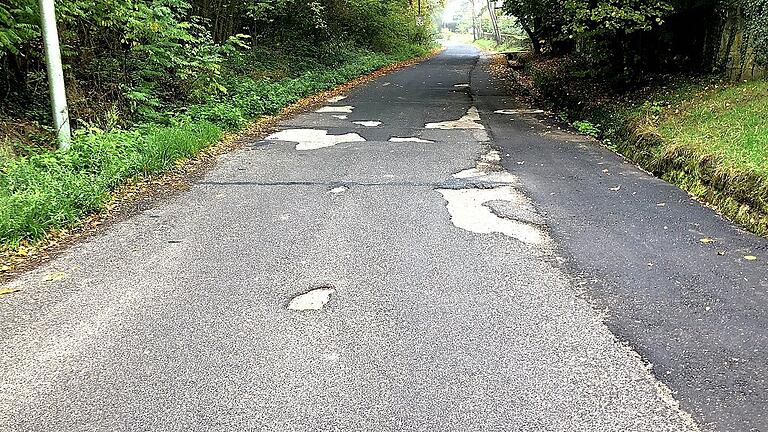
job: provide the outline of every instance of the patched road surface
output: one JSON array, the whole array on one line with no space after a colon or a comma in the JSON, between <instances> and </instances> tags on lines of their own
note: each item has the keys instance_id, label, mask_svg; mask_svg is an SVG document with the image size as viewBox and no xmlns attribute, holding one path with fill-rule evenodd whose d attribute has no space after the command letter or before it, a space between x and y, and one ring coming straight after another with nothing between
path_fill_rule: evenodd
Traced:
<instances>
[{"instance_id":1,"label":"patched road surface","mask_svg":"<svg viewBox=\"0 0 768 432\"><path fill-rule=\"evenodd\" d=\"M634 431L767 430L766 277L767 241L742 232L672 186L651 177L590 140L557 130L536 107L524 107L488 74L489 59L470 46L452 46L437 57L383 77L281 124L279 132L222 157L217 167L191 189L117 225L9 284L22 290L0 298L0 431L334 431L477 431L481 430Z\"/></svg>"}]
</instances>

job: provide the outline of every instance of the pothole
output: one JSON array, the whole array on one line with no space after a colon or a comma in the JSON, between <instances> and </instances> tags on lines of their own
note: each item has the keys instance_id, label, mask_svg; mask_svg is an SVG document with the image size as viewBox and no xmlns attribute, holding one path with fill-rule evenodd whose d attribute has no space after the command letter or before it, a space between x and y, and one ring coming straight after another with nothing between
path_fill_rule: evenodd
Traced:
<instances>
[{"instance_id":1,"label":"pothole","mask_svg":"<svg viewBox=\"0 0 768 432\"><path fill-rule=\"evenodd\" d=\"M537 226L543 227L546 222L543 216L539 213L528 199L521 194L520 199L515 202L505 201L489 201L482 204L489 209L492 213L498 217L506 219L510 219Z\"/></svg>"},{"instance_id":2,"label":"pothole","mask_svg":"<svg viewBox=\"0 0 768 432\"><path fill-rule=\"evenodd\" d=\"M337 291L333 287L325 286L310 290L309 292L296 296L289 302L288 307L289 310L301 311L312 310L320 310L330 301L331 295Z\"/></svg>"},{"instance_id":3,"label":"pothole","mask_svg":"<svg viewBox=\"0 0 768 432\"><path fill-rule=\"evenodd\" d=\"M479 123L480 119L479 112L475 106L469 108L467 112L464 116L457 120L448 121L432 123L427 123L424 128L431 129L441 129L445 130L456 129L486 129L483 125Z\"/></svg>"},{"instance_id":4,"label":"pothole","mask_svg":"<svg viewBox=\"0 0 768 432\"><path fill-rule=\"evenodd\" d=\"M479 158L476 162L476 166L472 168L453 174L453 178L465 180L477 180L482 182L497 183L507 183L512 184L518 182L516 177L500 167L501 156L499 152L495 150L490 150Z\"/></svg>"},{"instance_id":5,"label":"pothole","mask_svg":"<svg viewBox=\"0 0 768 432\"><path fill-rule=\"evenodd\" d=\"M453 225L464 230L481 234L499 233L516 239L527 244L542 244L546 238L545 234L539 227L527 222L505 217L500 217L485 203L504 201L512 204L525 202L525 197L511 186L501 186L490 189L438 189L447 202L447 206Z\"/></svg>"},{"instance_id":6,"label":"pothole","mask_svg":"<svg viewBox=\"0 0 768 432\"><path fill-rule=\"evenodd\" d=\"M524 243L538 245L546 242L548 237L544 229L544 219L536 210L526 196L511 185L519 183L515 176L502 168L500 164L501 156L497 150L490 150L480 156L475 167L453 174L454 181L445 183L444 187L438 190L447 202L447 208L454 226L471 232L483 234L498 233L514 238Z\"/></svg>"},{"instance_id":7,"label":"pothole","mask_svg":"<svg viewBox=\"0 0 768 432\"><path fill-rule=\"evenodd\" d=\"M340 143L355 142L362 142L367 140L355 133L350 133L342 135L329 135L327 130L307 129L289 129L278 132L267 137L266 140L296 142L296 150L310 150L334 146Z\"/></svg>"},{"instance_id":8,"label":"pothole","mask_svg":"<svg viewBox=\"0 0 768 432\"><path fill-rule=\"evenodd\" d=\"M353 106L326 106L322 107L315 111L317 113L347 113L347 114L351 113L354 108Z\"/></svg>"}]
</instances>

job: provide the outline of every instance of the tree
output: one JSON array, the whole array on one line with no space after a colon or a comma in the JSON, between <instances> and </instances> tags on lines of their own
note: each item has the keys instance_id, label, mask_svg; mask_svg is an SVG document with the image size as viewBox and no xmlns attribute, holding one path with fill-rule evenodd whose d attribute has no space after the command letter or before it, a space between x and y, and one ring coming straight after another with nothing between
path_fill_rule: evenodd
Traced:
<instances>
[{"instance_id":1,"label":"tree","mask_svg":"<svg viewBox=\"0 0 768 432\"><path fill-rule=\"evenodd\" d=\"M505 0L503 10L506 14L516 17L522 28L526 33L530 39L534 52L537 54L541 53L545 44L551 47L555 39L562 36L562 32L566 22L561 0Z\"/></svg>"}]
</instances>

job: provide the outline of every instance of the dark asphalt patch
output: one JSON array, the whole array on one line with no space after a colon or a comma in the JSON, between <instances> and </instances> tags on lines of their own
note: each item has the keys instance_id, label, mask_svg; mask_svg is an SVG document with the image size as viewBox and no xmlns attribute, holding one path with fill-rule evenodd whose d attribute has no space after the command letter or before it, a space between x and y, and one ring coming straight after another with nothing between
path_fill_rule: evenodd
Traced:
<instances>
[{"instance_id":1,"label":"dark asphalt patch","mask_svg":"<svg viewBox=\"0 0 768 432\"><path fill-rule=\"evenodd\" d=\"M720 430L768 430L768 269L764 263L768 241L746 232L689 197L687 193L640 170L592 140L555 129L552 122L540 122L532 117L516 116L516 122L503 115L485 115L489 135L505 155L502 164L520 179L523 188L546 217L553 236L572 273L585 281L585 293L597 308L606 312L608 327L653 365L653 373L673 390L678 399L703 425ZM496 96L500 88L484 70L478 70L472 81L476 103L482 114L510 108ZM704 236L717 239L717 247L699 242ZM760 262L747 262L741 257L748 254L761 256Z\"/></svg>"}]
</instances>

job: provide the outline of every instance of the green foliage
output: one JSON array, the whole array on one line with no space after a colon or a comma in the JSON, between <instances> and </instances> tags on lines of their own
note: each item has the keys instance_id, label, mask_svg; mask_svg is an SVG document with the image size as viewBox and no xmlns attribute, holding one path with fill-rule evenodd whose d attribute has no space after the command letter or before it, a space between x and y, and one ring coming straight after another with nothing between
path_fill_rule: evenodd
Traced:
<instances>
[{"instance_id":1,"label":"green foliage","mask_svg":"<svg viewBox=\"0 0 768 432\"><path fill-rule=\"evenodd\" d=\"M227 63L244 52L266 48L273 51L286 48L304 52L312 59L324 58L321 46L333 55L341 50L337 46L341 40L346 46L378 51L386 54L413 55L418 49L431 43L433 37L431 24L418 25L407 0L247 0L240 2L216 2L205 0L59 0L56 4L71 114L77 126L93 125L106 126L105 107L115 107L123 127L137 121L161 122L167 111L175 106L204 101L209 95L225 92L222 73ZM43 49L38 30L37 0L10 0L9 5L0 5L0 58L13 56L12 60L0 63L0 102L7 100L22 106L28 101L45 101Z\"/></svg>"},{"instance_id":2,"label":"green foliage","mask_svg":"<svg viewBox=\"0 0 768 432\"><path fill-rule=\"evenodd\" d=\"M586 2L578 0L565 0L566 28L571 36L602 34L612 34L618 31L629 33L642 30L649 30L662 22L663 17L673 11L672 5L668 1L662 0L601 0L593 2Z\"/></svg>"},{"instance_id":3,"label":"green foliage","mask_svg":"<svg viewBox=\"0 0 768 432\"><path fill-rule=\"evenodd\" d=\"M588 2L577 0L513 0L505 2L504 11L518 18L519 22L530 38L535 52L540 53L546 51L556 54L575 52L581 55L592 69L605 69L610 73L618 76L633 68L628 62L635 55L630 44L634 33L651 30L661 25L665 17L674 10L669 0L595 0Z\"/></svg>"},{"instance_id":4,"label":"green foliage","mask_svg":"<svg viewBox=\"0 0 768 432\"><path fill-rule=\"evenodd\" d=\"M0 4L0 60L7 54L5 53L19 54L24 42L38 36L38 27L32 23L35 12L32 5L20 0L11 0L6 4Z\"/></svg>"},{"instance_id":5,"label":"green foliage","mask_svg":"<svg viewBox=\"0 0 768 432\"><path fill-rule=\"evenodd\" d=\"M757 63L768 67L768 0L741 0L743 3L744 11L747 23L747 32L751 39L754 48Z\"/></svg>"},{"instance_id":6,"label":"green foliage","mask_svg":"<svg viewBox=\"0 0 768 432\"><path fill-rule=\"evenodd\" d=\"M577 121L573 123L574 128L576 128L580 133L591 136L597 138L601 132L599 128L595 125L588 121L580 120L582 121Z\"/></svg>"},{"instance_id":7,"label":"green foliage","mask_svg":"<svg viewBox=\"0 0 768 432\"><path fill-rule=\"evenodd\" d=\"M552 67L551 60L539 59L526 65L535 85L536 93L561 110L560 119L577 118L584 120L573 124L580 132L599 136L603 142L652 172L716 206L722 213L758 233L768 236L768 81L762 80L733 84L707 77L666 78L651 85L617 94L600 85L590 86L565 73L571 66Z\"/></svg>"},{"instance_id":8,"label":"green foliage","mask_svg":"<svg viewBox=\"0 0 768 432\"><path fill-rule=\"evenodd\" d=\"M18 245L21 241L38 239L53 229L70 227L86 214L101 208L110 200L110 191L128 179L164 171L174 166L177 161L191 156L220 139L223 130L236 130L258 116L275 113L287 105L313 93L330 88L405 57L382 54L356 49L334 54L338 63L324 67L317 63L306 64L304 71L294 76L276 79L222 74L222 91L209 94L206 101L179 110L165 119L169 126L145 125L127 131L121 130L105 133L96 129L79 133L71 150L64 152L39 151L27 156L0 159L0 244Z\"/></svg>"},{"instance_id":9,"label":"green foliage","mask_svg":"<svg viewBox=\"0 0 768 432\"><path fill-rule=\"evenodd\" d=\"M556 40L567 38L562 32L568 23L562 0L509 0L504 2L504 12L517 18L521 26L528 35L536 52L542 51L541 42L544 41L552 48Z\"/></svg>"},{"instance_id":10,"label":"green foliage","mask_svg":"<svg viewBox=\"0 0 768 432\"><path fill-rule=\"evenodd\" d=\"M212 124L203 122L185 126L167 127L153 126L131 132L119 132L101 135L90 135L77 140L69 152L44 152L26 157L5 159L0 162L0 242L13 245L24 239L39 238L51 229L73 225L87 213L101 208L110 198L109 192L128 178L157 172L170 168L178 159L190 156L219 139L221 135L220 129Z\"/></svg>"},{"instance_id":11,"label":"green foliage","mask_svg":"<svg viewBox=\"0 0 768 432\"><path fill-rule=\"evenodd\" d=\"M57 0L56 5L70 108L75 127L75 143L69 152L52 152L47 142L36 142L29 133L6 133L4 125L47 123L45 71L38 25L37 0L6 0L0 7L0 139L0 245L38 240L49 231L75 225L83 216L106 205L114 188L130 179L164 171L220 139L223 131L236 130L262 115L274 114L301 98L332 87L393 62L424 54L433 42L431 24L418 25L407 0L246 0L238 3L203 0ZM433 4L425 0L427 10Z\"/></svg>"}]
</instances>

